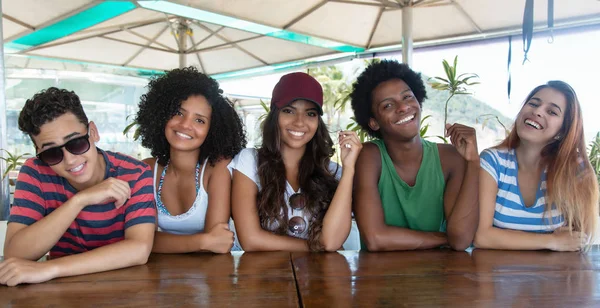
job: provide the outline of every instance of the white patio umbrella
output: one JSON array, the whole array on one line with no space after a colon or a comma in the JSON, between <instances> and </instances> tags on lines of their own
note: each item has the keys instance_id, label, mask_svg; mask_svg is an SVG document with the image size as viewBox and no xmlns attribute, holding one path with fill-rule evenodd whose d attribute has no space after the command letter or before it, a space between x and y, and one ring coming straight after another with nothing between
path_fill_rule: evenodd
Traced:
<instances>
[{"instance_id":1,"label":"white patio umbrella","mask_svg":"<svg viewBox=\"0 0 600 308\"><path fill-rule=\"evenodd\" d=\"M306 65L306 59L323 56L327 59L368 55L385 50L400 50L404 39L405 62L409 63L413 40L415 47L518 34L521 30L525 0L241 0L101 1L83 0L3 0L3 28L6 50L11 53L6 60L6 67L67 69L78 70L91 63L132 69L138 73L149 73L193 64L208 74L223 78L266 70L275 70ZM596 24L600 24L600 0L554 0L554 27L559 28ZM547 29L547 0L537 0L534 7L536 31ZM59 62L45 61L53 58Z\"/></svg>"}]
</instances>

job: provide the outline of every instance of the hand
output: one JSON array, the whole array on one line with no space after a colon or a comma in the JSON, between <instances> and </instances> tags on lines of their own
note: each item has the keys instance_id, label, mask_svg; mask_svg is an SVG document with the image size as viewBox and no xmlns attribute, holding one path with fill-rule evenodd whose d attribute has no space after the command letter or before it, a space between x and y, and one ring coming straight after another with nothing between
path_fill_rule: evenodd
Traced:
<instances>
[{"instance_id":1,"label":"hand","mask_svg":"<svg viewBox=\"0 0 600 308\"><path fill-rule=\"evenodd\" d=\"M362 148L362 144L358 138L356 132L352 131L340 131L339 134L338 139L340 146L340 156L341 162L343 167L349 166L354 167L355 163Z\"/></svg>"},{"instance_id":2,"label":"hand","mask_svg":"<svg viewBox=\"0 0 600 308\"><path fill-rule=\"evenodd\" d=\"M131 197L131 192L129 184L125 181L114 178L108 178L100 183L84 190L76 194L76 197L80 198L83 207L96 204L103 204L109 202L114 202L117 209L120 207Z\"/></svg>"},{"instance_id":3,"label":"hand","mask_svg":"<svg viewBox=\"0 0 600 308\"><path fill-rule=\"evenodd\" d=\"M47 262L38 262L15 258L10 258L0 263L0 284L11 286L15 286L24 283L41 283L55 278L58 274L57 269Z\"/></svg>"},{"instance_id":4,"label":"hand","mask_svg":"<svg viewBox=\"0 0 600 308\"><path fill-rule=\"evenodd\" d=\"M560 251L579 251L585 244L587 240L587 236L583 233L574 231L570 233L567 227L563 227L556 230L552 233L552 239L549 246L549 250Z\"/></svg>"},{"instance_id":5,"label":"hand","mask_svg":"<svg viewBox=\"0 0 600 308\"><path fill-rule=\"evenodd\" d=\"M233 245L234 241L234 232L230 231L227 223L219 223L206 232L207 244L204 249L217 253L226 253L230 251Z\"/></svg>"},{"instance_id":6,"label":"hand","mask_svg":"<svg viewBox=\"0 0 600 308\"><path fill-rule=\"evenodd\" d=\"M449 136L452 144L466 161L479 161L479 153L477 147L476 133L474 128L460 124L452 124L454 125L446 124L446 136Z\"/></svg>"}]
</instances>

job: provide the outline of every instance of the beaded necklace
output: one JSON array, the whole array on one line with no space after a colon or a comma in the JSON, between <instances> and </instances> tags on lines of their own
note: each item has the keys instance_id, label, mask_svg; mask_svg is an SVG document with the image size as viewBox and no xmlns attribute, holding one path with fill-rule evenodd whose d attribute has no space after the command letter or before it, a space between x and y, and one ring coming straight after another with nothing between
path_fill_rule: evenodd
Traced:
<instances>
[{"instance_id":1,"label":"beaded necklace","mask_svg":"<svg viewBox=\"0 0 600 308\"><path fill-rule=\"evenodd\" d=\"M166 215L172 216L169 212L168 210L162 202L161 198L162 192L162 188L164 180L170 161L166 163L166 165L162 172L159 182L158 188L157 191L157 198L156 203L158 210L162 213ZM200 163L198 161L195 172L196 192L198 192L200 187L199 178Z\"/></svg>"}]
</instances>

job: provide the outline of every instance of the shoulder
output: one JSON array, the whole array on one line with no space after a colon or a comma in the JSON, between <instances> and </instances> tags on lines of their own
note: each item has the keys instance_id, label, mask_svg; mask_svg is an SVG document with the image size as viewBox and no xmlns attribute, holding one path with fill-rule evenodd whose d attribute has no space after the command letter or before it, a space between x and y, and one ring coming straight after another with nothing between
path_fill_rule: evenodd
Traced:
<instances>
[{"instance_id":1,"label":"shoulder","mask_svg":"<svg viewBox=\"0 0 600 308\"><path fill-rule=\"evenodd\" d=\"M437 143L433 143L429 142L429 143L437 146L438 152L441 160L442 159L451 159L449 160L458 159L462 159L462 157L460 154L452 144ZM427 142L429 141L425 141L423 142Z\"/></svg>"},{"instance_id":2,"label":"shoulder","mask_svg":"<svg viewBox=\"0 0 600 308\"><path fill-rule=\"evenodd\" d=\"M245 148L240 151L234 158L232 162L233 162L235 169L237 165L244 164L244 165L253 163L255 164L258 159L258 151L254 148Z\"/></svg>"},{"instance_id":3,"label":"shoulder","mask_svg":"<svg viewBox=\"0 0 600 308\"><path fill-rule=\"evenodd\" d=\"M505 148L489 148L482 151L480 155L481 160L486 162L490 164L495 164L506 165L517 158L514 155L514 150L509 149Z\"/></svg>"},{"instance_id":4,"label":"shoulder","mask_svg":"<svg viewBox=\"0 0 600 308\"><path fill-rule=\"evenodd\" d=\"M365 178L364 176L366 175L370 178L374 178L379 177L381 173L382 163L381 153L379 147L376 143L372 142L363 143L363 147L358 157L355 165L356 173L355 180L361 180Z\"/></svg>"},{"instance_id":5,"label":"shoulder","mask_svg":"<svg viewBox=\"0 0 600 308\"><path fill-rule=\"evenodd\" d=\"M213 173L216 172L225 171L231 173L231 169L233 166L232 161L234 160L231 158L222 158L215 162L214 165L210 165L207 160L205 163L208 164L205 168L205 176L209 178L210 178Z\"/></svg>"},{"instance_id":6,"label":"shoulder","mask_svg":"<svg viewBox=\"0 0 600 308\"><path fill-rule=\"evenodd\" d=\"M154 170L156 164L157 158L153 157L149 157L142 160L142 162L146 164L153 170Z\"/></svg>"},{"instance_id":7,"label":"shoulder","mask_svg":"<svg viewBox=\"0 0 600 308\"><path fill-rule=\"evenodd\" d=\"M29 184L34 184L35 181L38 180L42 181L39 179L46 175L50 176L57 175L51 168L35 157L26 160L19 170L18 182L21 181L25 181Z\"/></svg>"},{"instance_id":8,"label":"shoulder","mask_svg":"<svg viewBox=\"0 0 600 308\"><path fill-rule=\"evenodd\" d=\"M460 171L464 167L465 163L464 159L452 144L430 143L437 147L439 158L440 163L442 167L443 172L448 175L448 172Z\"/></svg>"},{"instance_id":9,"label":"shoulder","mask_svg":"<svg viewBox=\"0 0 600 308\"><path fill-rule=\"evenodd\" d=\"M123 153L107 151L100 151L104 152L107 158L112 165L116 167L127 168L140 168L144 169L148 168L149 170L149 165L145 162L141 161Z\"/></svg>"},{"instance_id":10,"label":"shoulder","mask_svg":"<svg viewBox=\"0 0 600 308\"><path fill-rule=\"evenodd\" d=\"M152 174L150 166L146 163L136 159L130 156L120 153L112 152L108 151L104 151L108 161L107 167L109 168L111 174L115 174L116 171L116 177L125 181L130 181L134 180L148 177L152 178Z\"/></svg>"},{"instance_id":11,"label":"shoulder","mask_svg":"<svg viewBox=\"0 0 600 308\"><path fill-rule=\"evenodd\" d=\"M370 160L374 158L380 158L381 153L380 150L379 146L374 142L376 141L370 141L372 142L367 142L363 143L363 147L360 153L359 154L359 160L361 156Z\"/></svg>"}]
</instances>

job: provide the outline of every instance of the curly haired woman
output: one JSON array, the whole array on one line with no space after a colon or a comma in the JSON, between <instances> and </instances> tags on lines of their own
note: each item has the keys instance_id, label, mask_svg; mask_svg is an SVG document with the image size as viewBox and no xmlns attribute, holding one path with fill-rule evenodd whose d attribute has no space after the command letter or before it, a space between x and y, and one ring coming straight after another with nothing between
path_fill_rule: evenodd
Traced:
<instances>
[{"instance_id":1,"label":"curly haired woman","mask_svg":"<svg viewBox=\"0 0 600 308\"><path fill-rule=\"evenodd\" d=\"M158 209L158 230L155 236L153 252L166 253L180 253L202 251L210 251L222 254L231 250L235 236L229 229L231 175L227 167L231 160L247 144L242 123L230 102L223 96L223 92L216 81L192 67L172 70L150 82L148 93L142 96L137 117L142 145L150 149L153 157L143 160L152 167L154 175L156 205Z\"/></svg>"},{"instance_id":2,"label":"curly haired woman","mask_svg":"<svg viewBox=\"0 0 600 308\"><path fill-rule=\"evenodd\" d=\"M323 94L321 85L311 76L301 72L284 75L274 89L269 112L263 126L262 147L258 149L244 149L234 160L232 191L232 210L236 225L238 238L245 251L334 251L340 248L348 236L351 228L352 183L355 163L362 146L354 132L344 131L339 134L341 167L330 160L334 153L333 142L322 119Z\"/></svg>"}]
</instances>

